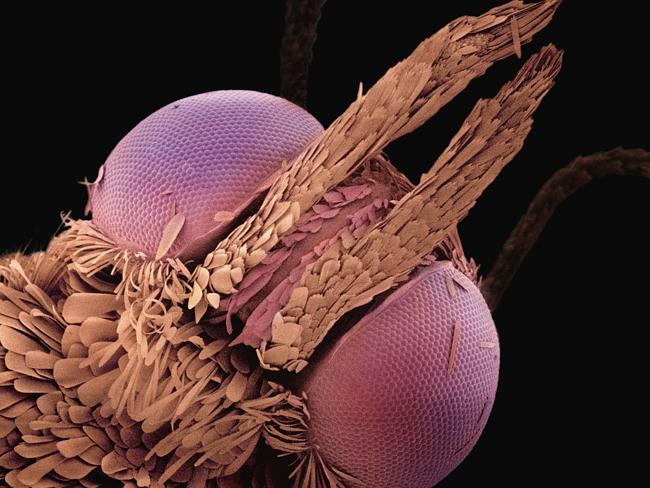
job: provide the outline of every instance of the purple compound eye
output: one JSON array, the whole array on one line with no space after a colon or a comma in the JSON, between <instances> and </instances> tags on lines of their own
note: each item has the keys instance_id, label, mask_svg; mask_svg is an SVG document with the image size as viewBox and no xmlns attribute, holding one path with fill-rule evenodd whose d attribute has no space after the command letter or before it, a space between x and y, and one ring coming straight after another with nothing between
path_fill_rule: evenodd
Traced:
<instances>
[{"instance_id":1,"label":"purple compound eye","mask_svg":"<svg viewBox=\"0 0 650 488\"><path fill-rule=\"evenodd\" d=\"M194 246L219 225L214 216L219 212L226 218L250 201L258 192L264 181L278 169L283 160L289 160L323 131L321 124L305 110L282 98L254 91L224 90L188 97L165 106L142 121L119 142L104 164L95 184L91 185L89 202L95 225L121 247L154 255L166 225L174 215L184 215L185 222L168 255L192 255Z\"/></svg>"},{"instance_id":2,"label":"purple compound eye","mask_svg":"<svg viewBox=\"0 0 650 488\"><path fill-rule=\"evenodd\" d=\"M322 455L340 469L362 480L366 486L387 487L431 487L445 477L466 457L477 441L489 417L496 393L499 373L499 342L497 332L486 304L475 284L448 262L438 262L417 272L406 285L395 291L382 303L368 313L338 340L327 346L305 372L301 381L308 398L311 417L309 427L310 442L318 446Z\"/></svg>"}]
</instances>

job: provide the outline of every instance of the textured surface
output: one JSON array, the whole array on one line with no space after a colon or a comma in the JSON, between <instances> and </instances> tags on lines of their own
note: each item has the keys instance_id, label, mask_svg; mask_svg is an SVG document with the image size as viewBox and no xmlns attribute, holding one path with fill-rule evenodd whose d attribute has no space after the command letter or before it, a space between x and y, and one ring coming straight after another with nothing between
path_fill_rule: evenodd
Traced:
<instances>
[{"instance_id":1,"label":"textured surface","mask_svg":"<svg viewBox=\"0 0 650 488\"><path fill-rule=\"evenodd\" d=\"M436 483L457 466L473 447L489 416L497 386L499 361L498 337L491 316L479 291L466 277L447 264L435 264L393 295L373 313L367 316L339 341L322 361L306 370L312 441L330 463L375 488L390 487L428 488ZM453 329L457 329L455 358L451 360ZM451 292L448 283L450 278L454 287Z\"/></svg>"},{"instance_id":2,"label":"textured surface","mask_svg":"<svg viewBox=\"0 0 650 488\"><path fill-rule=\"evenodd\" d=\"M295 346L299 348L297 358L278 365L288 344L270 344L261 354L263 360L286 369L300 371L313 351L337 320L350 310L367 303L375 296L390 289L407 277L425 255L441 243L452 228L468 213L484 190L520 150L532 124L532 115L552 85L561 65L562 53L552 46L547 46L527 61L514 80L506 84L494 98L480 100L450 144L430 170L422 176L417 186L397 202L388 215L365 232L344 236L332 244L314 263L303 270L300 279L296 280L289 300L274 320L276 331L291 330L298 326L302 336Z\"/></svg>"},{"instance_id":3,"label":"textured surface","mask_svg":"<svg viewBox=\"0 0 650 488\"><path fill-rule=\"evenodd\" d=\"M215 226L214 215L219 211L233 211L251 195L262 181L279 168L282 160L289 159L322 131L322 126L303 109L279 97L251 91L227 90L193 96L169 104L145 119L120 141L107 160L96 184L91 187L91 204L94 223L121 246L154 254L158 246L163 230L174 212L185 216L185 223L171 250L172 255Z\"/></svg>"},{"instance_id":4,"label":"textured surface","mask_svg":"<svg viewBox=\"0 0 650 488\"><path fill-rule=\"evenodd\" d=\"M236 288L219 279L234 268L241 277L260 260L249 256L253 249L265 253L288 231L301 215L363 162L398 138L416 129L432 117L475 78L482 75L493 63L515 53L549 22L560 0L525 4L519 1L513 1L493 9L480 17L463 17L452 22L422 43L405 59L393 67L365 94L360 90L358 97L322 134L296 157L290 169L276 179L257 213L245 220L214 248L213 254L224 255L207 267L211 277L222 286L210 288L206 293L231 294ZM450 172L471 164L476 154L483 164L493 160L495 168L484 165L477 171L482 177L462 172L439 194L441 199L457 193L448 207L436 209L436 213L447 214L445 221L462 218L457 212L468 209L467 203L480 194L482 184L490 180L515 153L530 124L528 119L540 99L532 100L530 110L525 107L527 93L519 93L519 84L533 92L549 82L557 72L560 57L554 48L547 48L535 59L541 66L528 62L516 83L499 93L503 96L489 103L478 103L473 116L452 141L449 152L436 165L431 177L420 182L416 191L427 190L423 198L409 198L407 205L420 204L435 190L434 185L447 181L447 171L440 171L451 159ZM503 98L512 94L517 101L495 117ZM547 72L535 77L538 68ZM508 119L516 113L511 127ZM409 220L408 213L402 212L402 216ZM493 134L495 124L501 127ZM429 251L436 243L429 243Z\"/></svg>"}]
</instances>

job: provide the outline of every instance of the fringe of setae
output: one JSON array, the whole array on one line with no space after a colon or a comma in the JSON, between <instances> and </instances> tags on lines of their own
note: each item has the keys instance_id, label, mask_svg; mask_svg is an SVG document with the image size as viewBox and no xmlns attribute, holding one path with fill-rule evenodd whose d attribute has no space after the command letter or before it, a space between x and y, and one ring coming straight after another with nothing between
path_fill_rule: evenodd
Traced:
<instances>
[{"instance_id":1,"label":"fringe of setae","mask_svg":"<svg viewBox=\"0 0 650 488\"><path fill-rule=\"evenodd\" d=\"M300 396L295 395L278 384L269 381L269 386L273 390L284 394L280 401L268 406L264 405L262 400L258 400L259 404L265 406L268 412L263 435L266 442L274 451L278 452L280 457L288 456L292 458L293 469L288 477L294 479L293 488L344 488L355 482L355 486L362 485L361 481L327 462L321 454L317 446L312 445L308 437L308 425L309 413L307 407L307 397L305 393Z\"/></svg>"}]
</instances>

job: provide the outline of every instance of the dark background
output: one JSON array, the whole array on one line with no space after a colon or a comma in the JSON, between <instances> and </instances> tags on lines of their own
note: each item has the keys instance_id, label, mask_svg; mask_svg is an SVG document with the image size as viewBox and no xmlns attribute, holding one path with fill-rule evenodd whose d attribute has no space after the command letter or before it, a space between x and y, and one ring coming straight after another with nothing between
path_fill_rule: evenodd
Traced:
<instances>
[{"instance_id":1,"label":"dark background","mask_svg":"<svg viewBox=\"0 0 650 488\"><path fill-rule=\"evenodd\" d=\"M528 486L585 485L621 486L646 477L646 463L639 450L647 435L648 272L650 181L610 177L589 186L563 205L517 275L494 317L502 340L502 371L496 405L482 439L463 465L438 486L465 487L479 483ZM283 25L283 2L244 2L234 10L158 7L140 15L130 11L34 6L4 16L4 22L18 28L3 40L3 76L5 83L2 199L4 228L0 236L0 249L41 248L57 228L61 209L81 218L86 191L75 182L93 176L114 145L141 119L172 100L202 92L233 87L279 93L279 48ZM551 41L566 51L564 70L536 116L536 123L524 149L491 187L460 228L466 251L488 270L506 236L542 183L555 171L576 156L621 146L650 148L647 60L647 22L634 1L608 3L565 1L552 24L524 51L524 57ZM323 11L310 81L309 110L326 126L355 98L359 81L368 87L426 37L457 16L480 13L498 3L493 1L417 2L350 2L330 0ZM392 161L413 179L433 162L479 97L492 96L522 63L514 58L500 63L419 131L388 148Z\"/></svg>"}]
</instances>

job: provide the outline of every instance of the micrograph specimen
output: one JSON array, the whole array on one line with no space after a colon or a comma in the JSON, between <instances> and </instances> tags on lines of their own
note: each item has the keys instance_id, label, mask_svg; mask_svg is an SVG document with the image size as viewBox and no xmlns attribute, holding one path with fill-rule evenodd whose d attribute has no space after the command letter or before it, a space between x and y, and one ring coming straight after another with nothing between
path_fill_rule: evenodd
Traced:
<instances>
[{"instance_id":1,"label":"micrograph specimen","mask_svg":"<svg viewBox=\"0 0 650 488\"><path fill-rule=\"evenodd\" d=\"M481 281L477 264L465 256L456 227L488 186L519 151L532 127L532 118L560 72L562 52L550 44L523 61L517 75L489 98L478 101L452 140L416 185L403 176L382 152L388 144L417 129L497 61L522 54L522 46L550 22L559 1L524 4L516 0L476 17L460 17L426 40L370 88L360 87L355 101L326 129L301 106L305 87L288 85L287 99L248 90L223 90L191 96L166 105L142 121L120 141L88 187L87 219L64 218L64 228L43 252L0 257L0 468L7 486L105 486L117 481L127 486L354 487L433 486L461 463L477 441L489 417L497 389L500 353L498 335L490 313L521 255L511 251L497 273ZM646 152L602 155L607 171L648 173ZM588 173L592 158L574 163Z\"/></svg>"}]
</instances>

